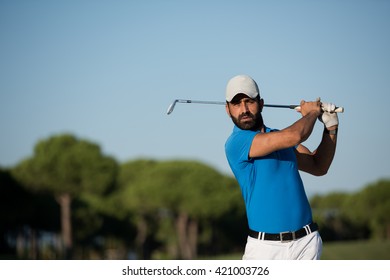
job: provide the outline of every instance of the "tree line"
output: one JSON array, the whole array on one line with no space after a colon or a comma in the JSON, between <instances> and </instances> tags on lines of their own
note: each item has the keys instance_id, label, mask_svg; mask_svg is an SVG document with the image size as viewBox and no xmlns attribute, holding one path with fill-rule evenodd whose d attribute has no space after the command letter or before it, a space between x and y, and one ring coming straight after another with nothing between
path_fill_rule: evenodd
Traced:
<instances>
[{"instance_id":1,"label":"tree line","mask_svg":"<svg viewBox=\"0 0 390 280\"><path fill-rule=\"evenodd\" d=\"M206 256L242 252L247 233L247 221L239 187L234 178L221 173L204 163L188 160L175 160L159 161L151 159L136 159L120 164L112 157L103 154L99 145L70 134L60 134L40 141L36 144L32 155L11 168L0 168L0 258L14 259L196 259L199 255ZM315 220L319 223L324 241L376 238L390 239L390 220L387 215L390 211L390 180L380 180L354 194L336 193L312 197L311 202Z\"/></svg>"}]
</instances>

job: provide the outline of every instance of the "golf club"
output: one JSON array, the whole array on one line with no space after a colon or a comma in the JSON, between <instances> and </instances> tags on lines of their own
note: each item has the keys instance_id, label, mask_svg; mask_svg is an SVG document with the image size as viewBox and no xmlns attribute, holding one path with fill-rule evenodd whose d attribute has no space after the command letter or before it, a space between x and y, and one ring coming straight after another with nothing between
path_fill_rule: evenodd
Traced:
<instances>
[{"instance_id":1,"label":"golf club","mask_svg":"<svg viewBox=\"0 0 390 280\"><path fill-rule=\"evenodd\" d=\"M189 103L204 104L208 104L225 105L226 103L227 102L215 101L203 101L195 100L179 99L175 99L169 106L167 110L168 115L172 113L175 107L176 103ZM264 104L264 107L281 108L295 109L296 110L300 108L300 106L298 105L280 105L268 104ZM341 107L336 107L335 111L333 112L339 113L343 113L345 108Z\"/></svg>"}]
</instances>

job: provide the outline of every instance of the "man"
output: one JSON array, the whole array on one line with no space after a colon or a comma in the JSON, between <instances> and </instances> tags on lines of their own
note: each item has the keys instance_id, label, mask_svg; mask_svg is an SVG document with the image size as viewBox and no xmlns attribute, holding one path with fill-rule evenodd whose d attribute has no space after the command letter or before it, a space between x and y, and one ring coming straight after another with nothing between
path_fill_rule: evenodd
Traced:
<instances>
[{"instance_id":1,"label":"man","mask_svg":"<svg viewBox=\"0 0 390 280\"><path fill-rule=\"evenodd\" d=\"M226 90L226 111L235 125L232 133L226 142L225 147L226 155L230 166L239 184L246 207L249 229L249 234L243 259L319 259L322 251L322 241L318 231L317 224L313 223L311 210L298 169L317 176L326 175L335 154L338 125L337 113L331 113L336 107L332 104L326 104L319 101L311 102L301 101L299 111L302 117L290 126L281 130L272 129L266 126L261 113L265 102L261 99L257 84L251 77L244 75L234 76L228 83ZM300 143L308 139L312 132L317 119L324 123L324 130L321 142L316 151L312 152Z\"/></svg>"}]
</instances>

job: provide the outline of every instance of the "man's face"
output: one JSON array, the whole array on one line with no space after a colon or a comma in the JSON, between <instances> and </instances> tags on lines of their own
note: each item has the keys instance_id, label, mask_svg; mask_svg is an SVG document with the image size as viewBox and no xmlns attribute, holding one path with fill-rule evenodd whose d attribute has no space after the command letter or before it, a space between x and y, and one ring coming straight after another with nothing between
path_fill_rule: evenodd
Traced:
<instances>
[{"instance_id":1,"label":"man's face","mask_svg":"<svg viewBox=\"0 0 390 280\"><path fill-rule=\"evenodd\" d=\"M254 130L259 129L263 125L262 121L261 112L263 105L263 101L261 98L260 102L256 99L252 99L244 94L237 94L233 99L233 100L226 105L226 110L228 114L231 118L235 125L244 130Z\"/></svg>"}]
</instances>

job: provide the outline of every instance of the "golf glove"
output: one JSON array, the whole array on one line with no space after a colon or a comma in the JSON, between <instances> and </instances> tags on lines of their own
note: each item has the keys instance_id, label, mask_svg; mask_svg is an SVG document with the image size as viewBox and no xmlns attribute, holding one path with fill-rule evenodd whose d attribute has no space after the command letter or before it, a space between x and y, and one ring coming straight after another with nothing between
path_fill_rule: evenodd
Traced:
<instances>
[{"instance_id":1,"label":"golf glove","mask_svg":"<svg viewBox=\"0 0 390 280\"><path fill-rule=\"evenodd\" d=\"M336 106L334 104L330 103L322 103L321 107L323 112L319 117L319 120L328 128L333 126L338 125L338 117L336 112L335 114L334 110L336 109Z\"/></svg>"}]
</instances>

